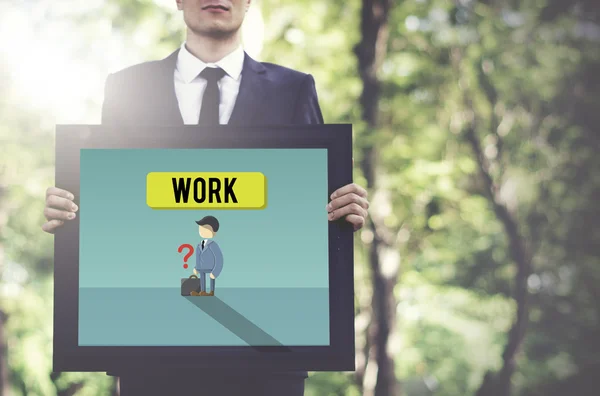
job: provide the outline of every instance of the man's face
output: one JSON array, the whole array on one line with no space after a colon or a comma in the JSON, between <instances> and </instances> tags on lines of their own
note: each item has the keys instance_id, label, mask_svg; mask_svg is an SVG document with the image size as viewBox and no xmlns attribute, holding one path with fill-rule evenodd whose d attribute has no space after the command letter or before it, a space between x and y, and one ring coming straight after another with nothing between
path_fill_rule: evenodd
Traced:
<instances>
[{"instance_id":1,"label":"man's face","mask_svg":"<svg viewBox=\"0 0 600 396\"><path fill-rule=\"evenodd\" d=\"M215 234L211 226L209 225L202 225L200 226L199 227L199 233L201 237L206 238L212 238Z\"/></svg>"},{"instance_id":2,"label":"man's face","mask_svg":"<svg viewBox=\"0 0 600 396\"><path fill-rule=\"evenodd\" d=\"M252 0L176 0L178 9L183 11L184 17L184 21L190 30L199 35L209 36L217 38L230 36L238 31L244 19L247 8L250 4Z\"/></svg>"}]
</instances>

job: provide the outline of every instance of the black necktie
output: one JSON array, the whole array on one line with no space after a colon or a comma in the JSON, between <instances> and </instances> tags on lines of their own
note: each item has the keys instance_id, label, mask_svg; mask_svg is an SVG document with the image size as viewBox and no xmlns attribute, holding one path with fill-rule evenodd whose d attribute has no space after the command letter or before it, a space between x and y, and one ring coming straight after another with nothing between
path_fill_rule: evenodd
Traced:
<instances>
[{"instance_id":1,"label":"black necktie","mask_svg":"<svg viewBox=\"0 0 600 396\"><path fill-rule=\"evenodd\" d=\"M219 88L217 82L226 74L224 70L220 68L205 67L205 69L200 73L200 77L204 78L207 82L206 88L203 95L201 110L199 118L199 125L219 125L219 109L220 97Z\"/></svg>"},{"instance_id":2,"label":"black necktie","mask_svg":"<svg viewBox=\"0 0 600 396\"><path fill-rule=\"evenodd\" d=\"M205 243L205 239L204 241L203 239L201 247L202 249L203 251L204 249Z\"/></svg>"}]
</instances>

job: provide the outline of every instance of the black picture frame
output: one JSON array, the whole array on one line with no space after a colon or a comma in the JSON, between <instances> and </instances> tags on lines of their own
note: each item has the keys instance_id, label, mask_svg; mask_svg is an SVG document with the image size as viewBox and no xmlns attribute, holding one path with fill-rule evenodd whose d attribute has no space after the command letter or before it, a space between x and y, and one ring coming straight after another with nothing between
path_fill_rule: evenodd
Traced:
<instances>
[{"instance_id":1,"label":"black picture frame","mask_svg":"<svg viewBox=\"0 0 600 396\"><path fill-rule=\"evenodd\" d=\"M238 127L221 125L211 127L185 126L132 126L56 125L56 186L74 193L76 203L80 208L79 214L73 221L68 221L55 233L53 368L54 372L79 371L127 371L142 367L146 370L151 367L189 367L192 360L195 366L202 367L201 361L210 361L210 368L246 369L250 366L258 370L353 371L355 367L353 255L353 227L344 220L329 222L329 276L330 346L222 346L138 346L116 347L78 346L79 266L79 217L85 215L85 203L79 203L80 169L80 150L87 148L306 148L323 148L327 150L328 196L323 198L323 211L331 193L340 187L352 182L352 126L348 124Z\"/></svg>"}]
</instances>

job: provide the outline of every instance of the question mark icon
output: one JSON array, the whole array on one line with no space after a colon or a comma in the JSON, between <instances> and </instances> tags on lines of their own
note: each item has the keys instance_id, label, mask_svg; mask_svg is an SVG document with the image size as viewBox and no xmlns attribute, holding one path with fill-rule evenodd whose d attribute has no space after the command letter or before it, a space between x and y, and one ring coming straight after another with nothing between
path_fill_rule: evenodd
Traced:
<instances>
[{"instance_id":1,"label":"question mark icon","mask_svg":"<svg viewBox=\"0 0 600 396\"><path fill-rule=\"evenodd\" d=\"M192 245L188 244L183 244L179 246L178 251L180 253L181 253L183 249L187 248L190 250L189 251L184 257L184 264L183 266L186 270L188 267L187 260L193 253L194 249Z\"/></svg>"}]
</instances>

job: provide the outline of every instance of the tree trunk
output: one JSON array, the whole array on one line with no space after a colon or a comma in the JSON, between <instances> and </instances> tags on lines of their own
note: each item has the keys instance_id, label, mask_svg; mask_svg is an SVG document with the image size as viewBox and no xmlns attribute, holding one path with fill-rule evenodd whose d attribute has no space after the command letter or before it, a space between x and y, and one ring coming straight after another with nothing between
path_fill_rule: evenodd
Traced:
<instances>
[{"instance_id":1,"label":"tree trunk","mask_svg":"<svg viewBox=\"0 0 600 396\"><path fill-rule=\"evenodd\" d=\"M494 212L496 217L502 224L509 244L509 256L515 264L517 269L514 281L514 299L517 307L516 318L507 336L507 341L502 356L503 362L502 367L498 373L487 372L475 396L511 396L511 380L516 364L516 357L520 349L526 330L528 318L528 299L527 280L532 272L531 263L532 254L525 240L519 231L518 222L500 196L500 189L492 174L490 162L484 154L478 134L480 119L472 103L472 97L466 84L462 94L466 113L470 112L470 119L465 127L463 136L472 149L484 187L483 192ZM478 83L480 88L483 92L493 113L498 101L497 91L483 69L477 68ZM498 133L498 121L495 115L491 115L489 126L481 128L496 137L497 158L495 162L499 174L503 174L502 147L502 140ZM452 52L452 64L459 79L463 77L462 69L469 66L464 63L463 49L455 48Z\"/></svg>"},{"instance_id":2,"label":"tree trunk","mask_svg":"<svg viewBox=\"0 0 600 396\"><path fill-rule=\"evenodd\" d=\"M113 387L111 392L111 396L120 396L120 384L119 377L111 377L113 380Z\"/></svg>"},{"instance_id":3,"label":"tree trunk","mask_svg":"<svg viewBox=\"0 0 600 396\"><path fill-rule=\"evenodd\" d=\"M7 347L5 325L7 317L0 304L0 396L7 396L9 391L8 376ZM4 270L4 251L2 245L0 245L0 279L2 278L2 274ZM4 223L2 214L0 212L0 228ZM0 187L0 199L2 198L4 190L1 184Z\"/></svg>"},{"instance_id":4,"label":"tree trunk","mask_svg":"<svg viewBox=\"0 0 600 396\"><path fill-rule=\"evenodd\" d=\"M377 223L377 218L372 217L366 227L373 233L373 239L369 247L368 259L371 270L373 296L371 322L368 328L367 343L368 348L365 367L357 377L362 381L363 395L385 396L398 395L400 391L398 382L395 375L393 358L388 351L388 342L396 320L395 309L396 305L393 290L397 277L397 268L390 273L382 273L382 250L386 249L381 230ZM361 42L354 48L358 59L360 75L363 83L363 90L360 97L363 118L371 134L378 128L378 104L380 96L380 88L377 73L385 56L388 39L388 17L392 0L363 0L361 18ZM376 179L378 152L374 145L368 144L361 149L361 167L367 183L367 189L377 195L378 183Z\"/></svg>"},{"instance_id":5,"label":"tree trunk","mask_svg":"<svg viewBox=\"0 0 600 396\"><path fill-rule=\"evenodd\" d=\"M0 308L0 396L8 396L8 378L7 355L7 349L5 333L5 328L6 316L4 312Z\"/></svg>"},{"instance_id":6,"label":"tree trunk","mask_svg":"<svg viewBox=\"0 0 600 396\"><path fill-rule=\"evenodd\" d=\"M523 238L519 233L517 221L502 202L499 196L499 188L494 182L489 170L489 166L484 155L474 125L466 129L465 137L471 146L476 158L480 173L485 185L487 197L498 219L503 225L509 244L509 255L518 268L515 277L515 286L514 297L517 307L516 318L508 334L508 339L503 354L503 364L501 370L495 375L487 374L476 396L511 396L511 379L515 369L515 359L524 337L528 319L528 299L527 280L532 271L531 266L531 255Z\"/></svg>"}]
</instances>

